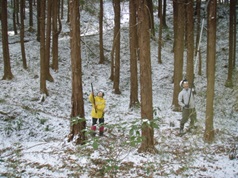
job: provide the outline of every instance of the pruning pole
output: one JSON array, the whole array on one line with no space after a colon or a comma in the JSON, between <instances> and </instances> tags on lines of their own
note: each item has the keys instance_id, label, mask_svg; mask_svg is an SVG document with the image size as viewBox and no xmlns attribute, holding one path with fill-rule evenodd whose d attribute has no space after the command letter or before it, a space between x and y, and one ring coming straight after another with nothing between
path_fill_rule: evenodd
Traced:
<instances>
[{"instance_id":1,"label":"pruning pole","mask_svg":"<svg viewBox=\"0 0 238 178\"><path fill-rule=\"evenodd\" d=\"M93 84L91 82L91 87L93 100L93 104L95 109L95 113L97 113L97 111L95 101L93 88Z\"/></svg>"},{"instance_id":2,"label":"pruning pole","mask_svg":"<svg viewBox=\"0 0 238 178\"><path fill-rule=\"evenodd\" d=\"M195 57L196 57L195 60L194 74L195 76L195 70L196 72L198 58L200 49L200 45L201 43L202 37L204 26L205 18L202 19L202 24L200 33L198 46L197 49L197 53ZM207 8L210 1L211 0L208 0L205 7L207 13Z\"/></svg>"},{"instance_id":3,"label":"pruning pole","mask_svg":"<svg viewBox=\"0 0 238 178\"><path fill-rule=\"evenodd\" d=\"M200 33L198 46L197 49L197 53L195 57L195 62L194 71L194 75L192 83L192 85L189 96L188 105L190 102L191 95L192 93L192 89L194 86L194 79L196 71L198 58L199 53L200 49L201 39L202 41L202 36L204 25L204 21L205 21L203 17L202 22L202 24Z\"/></svg>"},{"instance_id":4,"label":"pruning pole","mask_svg":"<svg viewBox=\"0 0 238 178\"><path fill-rule=\"evenodd\" d=\"M195 74L197 66L198 56L199 56L200 46L202 38L202 36L204 25L204 19L203 17L202 24L200 34L199 41L197 49L197 53L195 57L195 61L194 74Z\"/></svg>"}]
</instances>

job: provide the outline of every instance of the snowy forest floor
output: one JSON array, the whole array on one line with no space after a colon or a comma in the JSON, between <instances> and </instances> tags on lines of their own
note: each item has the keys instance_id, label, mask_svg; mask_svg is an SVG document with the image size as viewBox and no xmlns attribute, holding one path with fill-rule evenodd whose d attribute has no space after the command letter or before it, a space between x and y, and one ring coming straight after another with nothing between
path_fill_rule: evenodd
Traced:
<instances>
[{"instance_id":1,"label":"snowy forest floor","mask_svg":"<svg viewBox=\"0 0 238 178\"><path fill-rule=\"evenodd\" d=\"M15 79L8 81L0 80L0 138L1 142L0 149L0 177L115 177L238 177L238 157L230 161L229 154L233 147L238 147L238 73L236 68L233 75L234 87L229 89L224 86L227 78L228 46L228 16L218 19L217 42L217 53L214 113L215 141L211 144L204 143L203 136L205 127L206 107L206 78L205 74L206 48L205 31L202 43L203 68L201 76L196 76L195 82L196 90L196 106L198 118L198 127L196 131L186 134L182 137L177 136L181 113L172 111L171 107L173 92L173 63L174 55L171 51L173 43L171 28L164 31L163 64L157 64L157 41L151 41L151 51L153 90L153 101L155 125L155 146L159 153L153 154L136 152L140 146L139 135L141 122L140 117L140 108L129 108L130 85L129 70L129 59L128 28L124 26L121 31L121 76L120 85L121 95L115 95L112 88L113 84L109 79L110 73L110 51L112 47L113 30L107 30L104 35L104 44L106 60L105 64L99 64L98 35L89 35L82 37L82 50L83 82L85 112L88 128L90 128L91 122L90 114L91 108L88 98L91 89L89 84L93 83L96 91L100 89L104 89L107 106L105 118L106 124L106 137L88 137L88 143L82 146L67 142L67 138L70 128L71 96L71 73L68 28L66 23L59 40L59 72L50 71L55 81L47 84L49 95L44 102L40 102L39 83L40 60L39 53L39 44L35 39L35 34L30 33L26 34L29 41L25 43L28 62L28 69L24 70L22 66L20 44L15 42L19 40L19 35L9 36L9 42L12 70ZM0 51L0 70L3 75L3 61L2 51ZM172 20L168 13L168 26L172 27Z\"/></svg>"}]
</instances>

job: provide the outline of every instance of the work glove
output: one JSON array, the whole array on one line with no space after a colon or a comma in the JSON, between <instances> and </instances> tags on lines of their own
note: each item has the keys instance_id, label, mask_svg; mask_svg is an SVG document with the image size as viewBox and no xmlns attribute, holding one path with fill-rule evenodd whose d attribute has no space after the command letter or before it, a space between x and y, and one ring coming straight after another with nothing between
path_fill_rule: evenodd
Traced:
<instances>
[{"instance_id":1,"label":"work glove","mask_svg":"<svg viewBox=\"0 0 238 178\"><path fill-rule=\"evenodd\" d=\"M196 92L195 88L192 88L193 95L194 94L196 94Z\"/></svg>"}]
</instances>

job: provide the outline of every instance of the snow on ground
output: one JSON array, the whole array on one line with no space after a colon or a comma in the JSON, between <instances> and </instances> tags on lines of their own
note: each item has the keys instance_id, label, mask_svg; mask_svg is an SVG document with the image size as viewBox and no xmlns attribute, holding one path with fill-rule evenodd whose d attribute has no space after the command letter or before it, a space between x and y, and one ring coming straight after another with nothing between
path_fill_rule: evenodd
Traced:
<instances>
[{"instance_id":1,"label":"snow on ground","mask_svg":"<svg viewBox=\"0 0 238 178\"><path fill-rule=\"evenodd\" d=\"M47 82L49 94L45 102L39 102L40 95L39 90L40 85L39 80L39 43L35 41L35 34L27 33L29 42L25 43L29 69L23 70L21 60L20 43L12 43L19 40L19 36L9 36L12 71L15 79L8 81L0 80L0 118L0 141L0 177L112 177L231 177L238 177L238 158L230 160L228 155L234 145L238 146L238 136L237 132L238 124L238 88L237 84L238 78L237 67L234 74L234 88L228 88L224 87L227 76L228 44L228 17L219 20L217 37L217 63L214 113L215 141L211 144L204 143L203 134L205 126L206 100L206 83L205 70L206 48L206 31L202 40L203 72L202 76L196 76L195 84L197 93L196 98L196 105L198 117L198 129L193 133L189 133L181 137L175 136L178 130L181 113L171 111L173 89L172 77L173 73L172 32L172 28L163 32L166 37L163 48L163 64L157 64L157 45L156 41L151 41L151 53L153 81L153 101L155 122L158 127L155 131L157 154L138 153L137 149L141 145L136 142L139 138L136 134L140 127L140 108L129 109L129 96L130 92L128 34L127 24L128 20L128 3L123 3L123 27L121 35L121 79L120 83L121 95L115 95L112 89L113 83L109 80L110 72L110 52L112 45L112 29L113 19L111 3L105 3L105 9L108 24L104 39L105 56L108 60L103 65L99 64L98 35L92 35L92 26L96 21L88 18L87 14L82 15L83 27L83 32L86 36L82 37L83 81L85 112L88 128L91 124L90 116L91 106L87 99L91 89L89 85L93 82L95 91L101 89L105 90L105 97L107 101L106 124L106 138L89 138L89 142L83 146L75 146L73 142L67 143L67 136L70 127L71 97L71 80L70 57L69 38L66 34L69 30L67 23L63 22L64 28L59 40L59 72L50 71L55 81L53 83ZM3 75L3 59L1 50L0 55L0 70ZM172 26L172 22L168 20L167 25ZM173 14L168 11L168 19ZM228 9L219 8L224 12ZM171 126L172 121L176 126ZM92 24L88 25L89 20Z\"/></svg>"}]
</instances>

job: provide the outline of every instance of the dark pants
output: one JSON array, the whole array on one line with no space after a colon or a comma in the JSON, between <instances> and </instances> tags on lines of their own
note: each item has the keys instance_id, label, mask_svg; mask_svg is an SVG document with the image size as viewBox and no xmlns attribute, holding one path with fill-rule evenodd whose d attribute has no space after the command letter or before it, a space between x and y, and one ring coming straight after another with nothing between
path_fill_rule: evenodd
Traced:
<instances>
[{"instance_id":1,"label":"dark pants","mask_svg":"<svg viewBox=\"0 0 238 178\"><path fill-rule=\"evenodd\" d=\"M194 123L195 123L197 119L196 112L195 108L191 108L193 109L183 109L182 114L182 119L180 123L180 129L183 129L184 127L184 125L188 120L190 117L190 127L194 127Z\"/></svg>"},{"instance_id":2,"label":"dark pants","mask_svg":"<svg viewBox=\"0 0 238 178\"><path fill-rule=\"evenodd\" d=\"M99 121L99 126L100 124L99 131L99 132L103 132L104 130L104 125L103 127L104 122L104 118L96 119L98 118L92 118L92 125L91 130L96 131L96 126L98 119Z\"/></svg>"}]
</instances>

